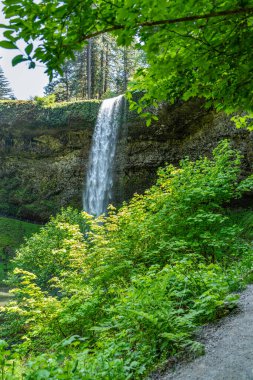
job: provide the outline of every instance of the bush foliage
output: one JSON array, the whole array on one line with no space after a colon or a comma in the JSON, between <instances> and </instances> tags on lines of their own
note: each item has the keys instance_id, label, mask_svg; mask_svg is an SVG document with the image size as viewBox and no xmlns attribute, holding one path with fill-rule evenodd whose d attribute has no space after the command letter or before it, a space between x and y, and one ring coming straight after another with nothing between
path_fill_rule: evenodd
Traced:
<instances>
[{"instance_id":1,"label":"bush foliage","mask_svg":"<svg viewBox=\"0 0 253 380\"><path fill-rule=\"evenodd\" d=\"M170 165L159 171L157 183L143 195L137 195L127 204L117 211L111 206L107 215L96 219L87 214L68 209L50 221L40 232L32 237L19 251L15 261L16 267L11 278L16 299L1 310L1 336L12 345L12 352L3 349L0 353L1 363L6 379L62 379L111 380L140 379L170 355L176 355L186 350L200 354L204 348L193 339L196 326L224 315L235 304L237 296L229 293L242 287L252 266L252 249L243 236L243 226L239 226L226 208L230 200L253 188L253 178L240 181L240 154L231 148L228 142L224 141L213 151L213 159L202 158L195 162L184 159L178 169ZM18 361L13 356L28 357L24 368L12 364Z\"/></svg>"}]
</instances>

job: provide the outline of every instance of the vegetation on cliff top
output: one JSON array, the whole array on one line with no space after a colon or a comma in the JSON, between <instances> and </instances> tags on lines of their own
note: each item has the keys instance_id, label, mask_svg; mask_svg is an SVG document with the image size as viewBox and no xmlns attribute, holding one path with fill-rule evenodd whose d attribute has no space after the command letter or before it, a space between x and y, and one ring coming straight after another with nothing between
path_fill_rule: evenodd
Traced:
<instances>
[{"instance_id":1,"label":"vegetation on cliff top","mask_svg":"<svg viewBox=\"0 0 253 380\"><path fill-rule=\"evenodd\" d=\"M97 100L88 100L56 103L52 102L47 103L45 98L38 98L37 101L4 100L0 101L0 109L1 125L5 124L10 125L14 124L19 126L31 128L50 127L60 127L62 128L67 127L76 120L81 124L84 128L91 123L95 123L101 101ZM82 125L80 121L83 121Z\"/></svg>"},{"instance_id":2,"label":"vegetation on cliff top","mask_svg":"<svg viewBox=\"0 0 253 380\"><path fill-rule=\"evenodd\" d=\"M245 236L252 236L252 211L246 218L245 226L236 222L236 217L225 207L231 199L240 197L244 192L253 189L253 177L240 181L240 154L231 148L227 142L223 142L215 149L213 161L203 157L194 163L184 159L177 170L172 165L160 170L157 184L143 195L137 195L118 211L110 207L108 217L95 219L87 214L69 209L63 211L36 234L20 249L15 260L16 267L11 278L16 299L1 310L1 335L12 347L10 352L4 341L0 342L0 363L4 379L61 379L110 380L143 379L151 369L171 355L187 350L200 353L204 348L194 340L193 335L197 325L221 316L235 305L236 295L230 295L231 291L241 288L248 279L252 270L253 251ZM22 366L25 357L27 362Z\"/></svg>"}]
</instances>

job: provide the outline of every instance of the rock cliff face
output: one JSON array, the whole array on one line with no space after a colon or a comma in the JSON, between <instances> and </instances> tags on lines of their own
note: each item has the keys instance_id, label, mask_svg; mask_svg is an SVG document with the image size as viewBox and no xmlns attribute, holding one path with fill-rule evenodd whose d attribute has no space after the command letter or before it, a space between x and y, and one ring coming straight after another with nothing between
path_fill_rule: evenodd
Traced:
<instances>
[{"instance_id":1,"label":"rock cliff face","mask_svg":"<svg viewBox=\"0 0 253 380\"><path fill-rule=\"evenodd\" d=\"M70 104L63 104L48 108L43 108L31 102L0 102L0 158L1 162L0 171L0 213L40 222L48 220L49 216L59 211L61 207L69 205L81 208L81 197L85 172L87 166L92 134L100 104L100 102L93 101L91 102L78 102Z\"/></svg>"},{"instance_id":2,"label":"rock cliff face","mask_svg":"<svg viewBox=\"0 0 253 380\"><path fill-rule=\"evenodd\" d=\"M31 102L14 102L0 102L0 213L43 222L64 207L69 205L82 209L82 195L93 131L100 103L96 101L61 104L46 109ZM244 153L243 169L245 173L253 172L253 137L249 132L235 129L227 116L205 110L201 101L193 101L173 106L163 105L158 112L159 120L150 127L145 127L145 122L132 113L126 111L125 122L122 128L117 150L115 180L115 203L118 204L136 192L142 192L155 182L157 168L167 163L177 164L180 159L187 155L194 160L200 155L208 155L221 139L228 138Z\"/></svg>"},{"instance_id":3,"label":"rock cliff face","mask_svg":"<svg viewBox=\"0 0 253 380\"><path fill-rule=\"evenodd\" d=\"M121 142L119 144L119 156L124 161L116 160L122 164L118 166L116 185L117 190L115 196L116 201L123 199L127 199L135 192L142 192L154 183L156 177L157 169L167 163L177 165L180 160L188 155L193 161L202 155L211 156L212 151L217 145L220 140L225 139L231 140L232 144L241 151L244 157L242 171L242 176L253 172L253 134L245 130L235 128L234 124L229 117L222 113L217 113L212 110L205 110L203 101L195 100L186 103L179 103L173 106L165 104L161 107L158 113L158 121L149 127L145 127L145 123L135 115L128 112L126 116L126 130ZM124 149L124 155L120 154Z\"/></svg>"}]
</instances>

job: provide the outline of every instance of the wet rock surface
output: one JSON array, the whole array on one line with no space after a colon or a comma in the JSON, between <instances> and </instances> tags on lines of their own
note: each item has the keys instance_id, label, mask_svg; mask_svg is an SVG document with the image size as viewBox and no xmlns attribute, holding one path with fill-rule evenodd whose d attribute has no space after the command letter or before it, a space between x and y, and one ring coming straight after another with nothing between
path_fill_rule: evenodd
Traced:
<instances>
[{"instance_id":1,"label":"wet rock surface","mask_svg":"<svg viewBox=\"0 0 253 380\"><path fill-rule=\"evenodd\" d=\"M189 363L182 363L177 365L166 373L162 375L155 375L151 380L253 380L253 285L250 285L241 295L237 310L227 317L214 324L204 327L201 335L201 339L205 345L205 355L200 357Z\"/></svg>"}]
</instances>

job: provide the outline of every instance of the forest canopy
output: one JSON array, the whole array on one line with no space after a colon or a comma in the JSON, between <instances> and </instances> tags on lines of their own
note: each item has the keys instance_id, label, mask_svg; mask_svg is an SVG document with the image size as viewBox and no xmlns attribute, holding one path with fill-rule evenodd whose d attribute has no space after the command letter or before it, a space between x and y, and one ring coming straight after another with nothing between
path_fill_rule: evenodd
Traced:
<instances>
[{"instance_id":1,"label":"forest canopy","mask_svg":"<svg viewBox=\"0 0 253 380\"><path fill-rule=\"evenodd\" d=\"M133 43L137 49L141 49L146 53L147 64L137 70L131 85L132 91L141 90L144 94L140 102L141 107L164 100L168 100L173 103L178 98L185 100L195 96L204 97L207 101L207 105L215 105L217 109L224 109L229 112L240 110L251 111L253 107L252 100L252 80L253 0L204 0L197 1L139 0L62 0L42 0L38 1L16 0L4 0L4 14L10 25L1 25L5 30L4 34L5 40L0 42L0 46L15 50L17 41L24 39L27 44L24 54L18 54L13 60L13 66L27 59L30 63L30 68L34 68L37 61L46 64L48 74L52 77L54 71L61 71L61 66L67 59L74 58L74 52L82 48L90 38L110 31L117 39L118 46L128 46ZM34 44L35 39L40 42Z\"/></svg>"}]
</instances>

